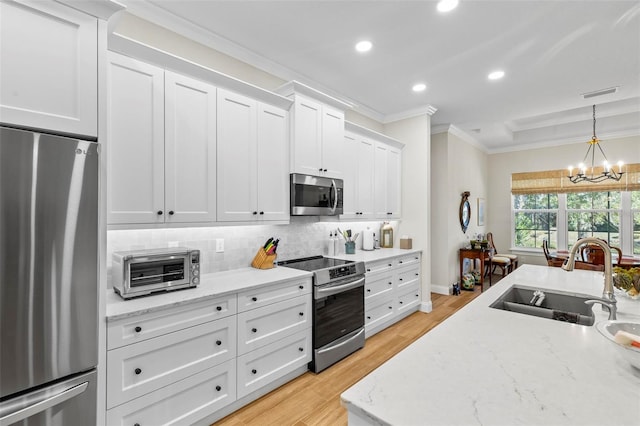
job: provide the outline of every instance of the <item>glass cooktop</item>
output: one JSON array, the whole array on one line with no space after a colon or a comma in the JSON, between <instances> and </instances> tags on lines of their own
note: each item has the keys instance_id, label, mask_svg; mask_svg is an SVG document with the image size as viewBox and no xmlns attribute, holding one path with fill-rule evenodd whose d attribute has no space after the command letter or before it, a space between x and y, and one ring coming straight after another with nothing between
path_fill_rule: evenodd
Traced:
<instances>
[{"instance_id":1,"label":"glass cooktop","mask_svg":"<svg viewBox=\"0 0 640 426\"><path fill-rule=\"evenodd\" d=\"M313 272L314 271L356 263L354 261L337 259L320 256L313 256L304 258L294 259L278 262L279 265L301 270Z\"/></svg>"}]
</instances>

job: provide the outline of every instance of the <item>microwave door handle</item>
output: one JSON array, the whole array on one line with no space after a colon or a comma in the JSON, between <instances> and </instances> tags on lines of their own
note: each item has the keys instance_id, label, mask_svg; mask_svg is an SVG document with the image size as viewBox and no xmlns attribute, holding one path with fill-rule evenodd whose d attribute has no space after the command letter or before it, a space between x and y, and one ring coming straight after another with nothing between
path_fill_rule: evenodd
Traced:
<instances>
[{"instance_id":1,"label":"microwave door handle","mask_svg":"<svg viewBox=\"0 0 640 426\"><path fill-rule=\"evenodd\" d=\"M335 211L337 207L338 201L337 186L335 182L336 181L332 179L331 182L331 188L333 189L334 199L333 205L331 211L331 213L335 213ZM331 191L330 189L330 193L331 195Z\"/></svg>"}]
</instances>

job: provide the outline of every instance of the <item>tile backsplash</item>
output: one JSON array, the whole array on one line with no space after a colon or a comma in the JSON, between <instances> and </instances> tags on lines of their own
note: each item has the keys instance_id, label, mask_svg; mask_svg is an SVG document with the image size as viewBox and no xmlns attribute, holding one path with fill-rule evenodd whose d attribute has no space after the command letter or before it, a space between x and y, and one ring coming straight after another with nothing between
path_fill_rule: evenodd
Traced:
<instances>
[{"instance_id":1,"label":"tile backsplash","mask_svg":"<svg viewBox=\"0 0 640 426\"><path fill-rule=\"evenodd\" d=\"M108 288L112 287L112 252L118 251L134 250L178 246L199 249L201 253L201 273L208 273L236 269L249 266L257 250L270 237L279 238L278 253L278 261L301 257L327 254L327 242L330 232L338 228L342 230L351 229L354 234L370 227L378 236L382 222L318 222L316 217L291 217L290 224L282 225L231 226L184 228L125 230L107 231L107 260ZM216 239L224 239L224 252L216 254ZM356 243L357 250L362 247L362 238L359 237ZM398 222L392 221L393 229L397 232Z\"/></svg>"}]
</instances>

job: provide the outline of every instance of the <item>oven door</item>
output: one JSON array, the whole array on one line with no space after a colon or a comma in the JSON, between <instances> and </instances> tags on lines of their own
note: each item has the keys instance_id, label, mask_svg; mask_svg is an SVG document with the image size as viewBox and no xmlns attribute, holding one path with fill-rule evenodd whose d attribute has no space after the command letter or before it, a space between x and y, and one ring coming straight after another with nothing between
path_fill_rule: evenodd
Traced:
<instances>
[{"instance_id":1,"label":"oven door","mask_svg":"<svg viewBox=\"0 0 640 426\"><path fill-rule=\"evenodd\" d=\"M188 261L188 256L183 256L157 257L137 258L129 263L125 276L129 289L134 292L141 289L148 290L153 290L190 284L190 265Z\"/></svg>"},{"instance_id":2,"label":"oven door","mask_svg":"<svg viewBox=\"0 0 640 426\"><path fill-rule=\"evenodd\" d=\"M364 327L364 274L325 285L314 287L313 348L320 348L353 332Z\"/></svg>"}]
</instances>

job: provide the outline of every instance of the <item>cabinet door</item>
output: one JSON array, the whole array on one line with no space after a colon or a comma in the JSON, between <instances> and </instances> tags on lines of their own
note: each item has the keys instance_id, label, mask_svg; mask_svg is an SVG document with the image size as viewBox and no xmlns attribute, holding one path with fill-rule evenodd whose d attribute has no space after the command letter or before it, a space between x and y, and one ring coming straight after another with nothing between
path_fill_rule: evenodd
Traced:
<instances>
[{"instance_id":1,"label":"cabinet door","mask_svg":"<svg viewBox=\"0 0 640 426\"><path fill-rule=\"evenodd\" d=\"M288 112L279 108L259 103L257 121L257 209L260 220L287 220L289 216L289 163Z\"/></svg>"},{"instance_id":2,"label":"cabinet door","mask_svg":"<svg viewBox=\"0 0 640 426\"><path fill-rule=\"evenodd\" d=\"M388 213L392 213L387 217L397 218L401 218L401 193L402 189L401 182L401 150L390 146L387 153L387 207Z\"/></svg>"},{"instance_id":3,"label":"cabinet door","mask_svg":"<svg viewBox=\"0 0 640 426\"><path fill-rule=\"evenodd\" d=\"M343 198L343 213L340 218L359 218L358 191L358 167L360 161L358 150L358 136L352 133L345 132L343 146L343 154L346 159L349 159L349 167L345 167L343 177L344 181Z\"/></svg>"},{"instance_id":4,"label":"cabinet door","mask_svg":"<svg viewBox=\"0 0 640 426\"><path fill-rule=\"evenodd\" d=\"M0 51L0 62L2 69L0 76L0 122L29 127L52 130L80 135L97 137L97 19L65 6L51 2L21 0L0 3L0 37L2 44Z\"/></svg>"},{"instance_id":5,"label":"cabinet door","mask_svg":"<svg viewBox=\"0 0 640 426\"><path fill-rule=\"evenodd\" d=\"M374 184L375 192L374 209L376 217L385 218L388 216L387 201L387 156L388 146L384 144L376 143L375 148L374 160L375 168Z\"/></svg>"},{"instance_id":6,"label":"cabinet door","mask_svg":"<svg viewBox=\"0 0 640 426\"><path fill-rule=\"evenodd\" d=\"M240 221L255 220L258 214L257 209L257 155L256 114L257 104L255 100L223 89L218 89L218 184L217 188L218 204L218 211L217 220L222 221Z\"/></svg>"},{"instance_id":7,"label":"cabinet door","mask_svg":"<svg viewBox=\"0 0 640 426\"><path fill-rule=\"evenodd\" d=\"M215 222L216 166L216 88L209 84L167 71L165 71L165 222Z\"/></svg>"},{"instance_id":8,"label":"cabinet door","mask_svg":"<svg viewBox=\"0 0 640 426\"><path fill-rule=\"evenodd\" d=\"M107 219L109 224L128 223L164 223L164 70L124 56L109 52L108 73L107 112L108 140L105 148L107 153L108 203Z\"/></svg>"},{"instance_id":9,"label":"cabinet door","mask_svg":"<svg viewBox=\"0 0 640 426\"><path fill-rule=\"evenodd\" d=\"M322 111L322 160L323 174L329 177L343 179L347 160L344 155L343 149L344 141L344 112L336 110L325 105Z\"/></svg>"},{"instance_id":10,"label":"cabinet door","mask_svg":"<svg viewBox=\"0 0 640 426\"><path fill-rule=\"evenodd\" d=\"M322 104L300 96L296 95L294 104L293 129L293 140L291 144L291 157L292 165L291 169L297 173L316 175L322 175L322 167L321 160L322 151L321 147L322 139Z\"/></svg>"},{"instance_id":11,"label":"cabinet door","mask_svg":"<svg viewBox=\"0 0 640 426\"><path fill-rule=\"evenodd\" d=\"M358 145L357 167L358 173L357 186L359 217L374 217L374 203L378 196L374 183L374 176L377 170L374 170L375 165L375 146L373 141L363 138L358 138Z\"/></svg>"}]
</instances>

